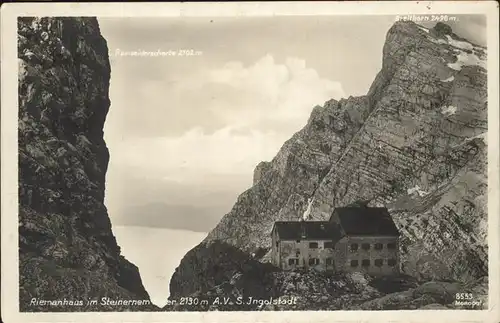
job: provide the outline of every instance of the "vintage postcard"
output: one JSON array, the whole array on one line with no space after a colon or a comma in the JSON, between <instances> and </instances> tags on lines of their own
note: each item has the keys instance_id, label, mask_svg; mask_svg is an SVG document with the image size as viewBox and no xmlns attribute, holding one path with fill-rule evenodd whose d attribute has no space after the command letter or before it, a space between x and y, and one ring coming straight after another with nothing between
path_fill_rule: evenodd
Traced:
<instances>
[{"instance_id":1,"label":"vintage postcard","mask_svg":"<svg viewBox=\"0 0 500 323\"><path fill-rule=\"evenodd\" d=\"M108 3L9 4L2 7L2 196L2 320L9 322L499 322L499 196L498 3L493 1L388 2Z\"/></svg>"}]
</instances>

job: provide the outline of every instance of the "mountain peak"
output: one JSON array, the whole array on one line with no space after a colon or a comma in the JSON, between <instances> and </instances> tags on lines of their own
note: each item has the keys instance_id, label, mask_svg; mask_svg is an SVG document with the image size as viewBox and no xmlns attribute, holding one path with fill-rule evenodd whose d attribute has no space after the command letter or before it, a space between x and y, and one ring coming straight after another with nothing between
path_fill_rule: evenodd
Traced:
<instances>
[{"instance_id":1,"label":"mountain peak","mask_svg":"<svg viewBox=\"0 0 500 323\"><path fill-rule=\"evenodd\" d=\"M453 33L452 27L447 24L442 22L439 22L431 29L434 30L437 35L442 36L448 35L452 35Z\"/></svg>"}]
</instances>

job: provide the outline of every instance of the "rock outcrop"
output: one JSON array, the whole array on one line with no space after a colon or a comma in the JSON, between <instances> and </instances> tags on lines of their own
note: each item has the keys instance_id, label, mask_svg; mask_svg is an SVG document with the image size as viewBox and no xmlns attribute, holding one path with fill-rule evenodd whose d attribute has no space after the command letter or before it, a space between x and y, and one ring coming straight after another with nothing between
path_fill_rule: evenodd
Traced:
<instances>
[{"instance_id":1,"label":"rock outcrop","mask_svg":"<svg viewBox=\"0 0 500 323\"><path fill-rule=\"evenodd\" d=\"M348 205L357 201L366 201L373 206L384 205L388 207L401 233L401 256L404 273L413 276L420 282L432 280L453 280L465 284L481 279L487 281L487 176L486 171L487 93L486 60L485 48L465 40L454 34L449 26L439 23L433 29L426 29L412 22L397 22L389 29L383 51L383 65L366 96L330 101L313 109L306 126L286 142L272 161L259 164L254 175L254 185L239 196L233 208L210 233L198 249L205 248L208 241L219 240L250 254L269 249L272 225L276 220L300 219L310 199L312 203L310 216L312 220L323 220L328 218L335 207ZM195 260L189 258L203 254L187 254L172 279L174 289L180 273ZM419 305L434 307L433 303L423 302ZM388 306L372 304L366 306L371 308Z\"/></svg>"},{"instance_id":2,"label":"rock outcrop","mask_svg":"<svg viewBox=\"0 0 500 323\"><path fill-rule=\"evenodd\" d=\"M103 137L103 127L110 103L108 96L110 73L107 43L101 35L96 18L30 18L18 19L19 109L19 242L20 311L92 311L151 310L155 306L148 305L149 297L142 284L137 267L120 255L120 249L111 230L111 224L104 205L105 177L109 156ZM101 304L103 296L113 301L126 300L144 301L140 306ZM87 300L96 300L98 304L88 304Z\"/></svg>"},{"instance_id":3,"label":"rock outcrop","mask_svg":"<svg viewBox=\"0 0 500 323\"><path fill-rule=\"evenodd\" d=\"M231 296L235 299L239 297L252 297L263 299L274 294L272 274L280 269L268 264L263 264L237 248L226 243L218 241L211 241L200 245L189 251L183 259L185 265L176 269L175 278L170 281L170 300L174 300L178 303L165 305L164 310L192 310L199 311L202 305L208 309L213 303L217 296L227 298ZM208 300L208 304L183 304L179 302L182 296L191 296L200 300ZM254 306L243 307L239 306L239 310L252 310Z\"/></svg>"}]
</instances>

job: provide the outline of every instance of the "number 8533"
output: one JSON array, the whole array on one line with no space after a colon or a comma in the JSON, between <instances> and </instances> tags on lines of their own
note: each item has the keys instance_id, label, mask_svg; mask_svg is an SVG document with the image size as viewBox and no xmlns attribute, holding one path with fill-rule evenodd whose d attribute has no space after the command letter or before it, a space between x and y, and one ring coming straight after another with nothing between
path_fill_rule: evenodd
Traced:
<instances>
[{"instance_id":1,"label":"number 8533","mask_svg":"<svg viewBox=\"0 0 500 323\"><path fill-rule=\"evenodd\" d=\"M473 298L473 294L471 293L456 293L455 295L455 299L458 300L472 300Z\"/></svg>"}]
</instances>

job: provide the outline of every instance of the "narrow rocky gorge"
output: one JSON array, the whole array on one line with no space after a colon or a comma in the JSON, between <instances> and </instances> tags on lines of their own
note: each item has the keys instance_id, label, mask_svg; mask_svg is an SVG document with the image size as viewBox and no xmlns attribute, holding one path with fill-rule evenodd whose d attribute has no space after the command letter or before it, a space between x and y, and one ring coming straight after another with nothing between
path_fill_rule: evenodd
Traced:
<instances>
[{"instance_id":1,"label":"narrow rocky gorge","mask_svg":"<svg viewBox=\"0 0 500 323\"><path fill-rule=\"evenodd\" d=\"M108 93L110 78L110 68L106 41L101 35L96 18L46 18L24 17L18 19L19 117L19 290L20 311L89 311L154 310L155 306L101 305L101 298L106 297L112 300L139 300L150 301L141 281L137 267L123 257L113 235L110 222L104 202L105 178L109 157L108 150L103 138L103 127L110 104ZM51 306L47 301L64 301L63 305ZM99 300L97 304L87 305L88 299Z\"/></svg>"},{"instance_id":2,"label":"narrow rocky gorge","mask_svg":"<svg viewBox=\"0 0 500 323\"><path fill-rule=\"evenodd\" d=\"M274 222L280 220L299 220L311 199L311 220L326 220L335 208L362 201L371 206L387 206L401 234L402 275L392 291L368 288L371 278L363 277L356 288L328 293L322 309L342 309L438 308L449 306L453 298L441 298L436 295L453 295L454 291L473 290L486 303L488 265L487 252L487 135L487 92L486 49L456 35L448 25L439 22L430 30L411 22L396 22L388 32L383 50L383 65L366 96L327 101L323 106L315 106L306 125L286 142L272 161L260 163L255 169L253 186L239 196L232 209L209 234L206 239L184 257L171 280L172 299L189 295L251 294L243 280L250 279L255 271L266 271L266 285L256 295L276 296L295 290L308 300L302 308L311 310L315 294L319 295L325 278L303 273L281 273L265 264L271 241L270 234ZM227 258L244 253L248 256L242 269L240 261L222 266L207 258L222 247ZM348 287L353 278L348 275L338 279ZM291 278L293 282L287 292L281 286ZM335 307L340 296L345 300ZM299 285L309 280L311 286ZM169 309L186 310L182 306ZM222 267L224 274L215 274Z\"/></svg>"}]
</instances>

